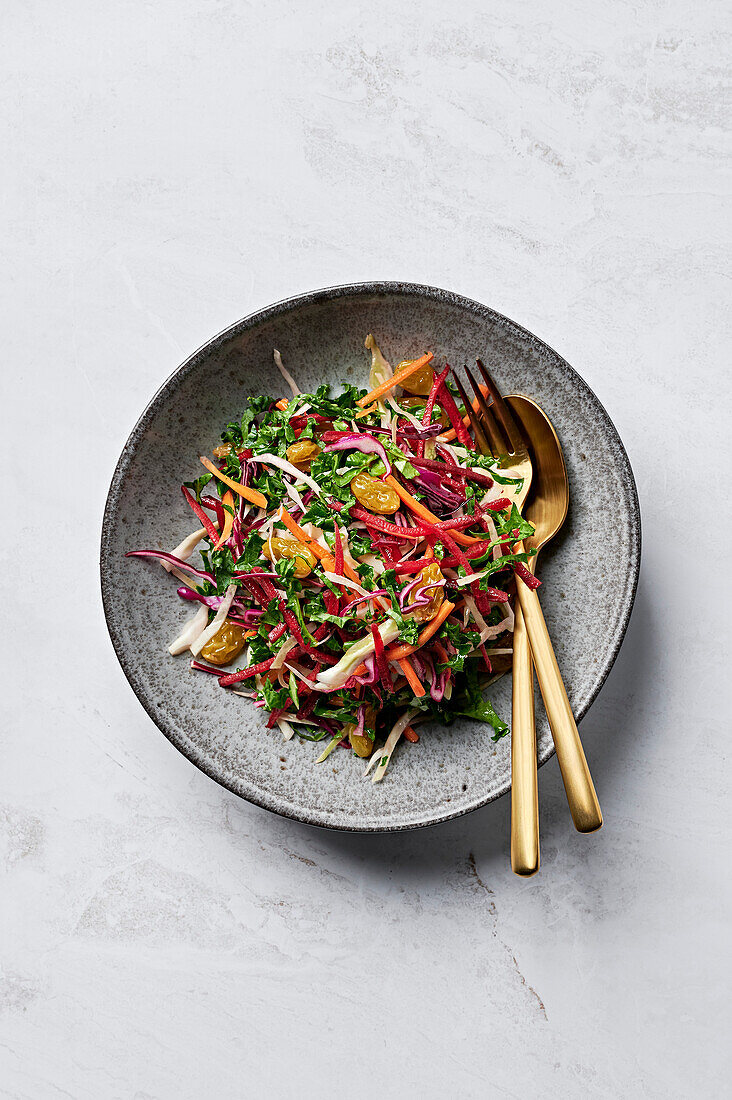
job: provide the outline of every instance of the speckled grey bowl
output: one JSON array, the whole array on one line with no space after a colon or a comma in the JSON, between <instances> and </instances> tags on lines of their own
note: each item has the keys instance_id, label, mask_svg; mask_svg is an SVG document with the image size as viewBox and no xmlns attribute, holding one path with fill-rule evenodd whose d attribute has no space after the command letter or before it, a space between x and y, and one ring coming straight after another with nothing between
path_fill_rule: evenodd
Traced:
<instances>
[{"instance_id":1,"label":"speckled grey bowl","mask_svg":"<svg viewBox=\"0 0 732 1100\"><path fill-rule=\"evenodd\" d=\"M640 564L640 517L634 480L625 450L604 408L575 371L552 349L512 321L475 302L435 288L401 283L366 283L325 289L281 302L237 322L191 356L163 385L141 416L124 449L111 484L103 522L101 572L104 607L112 641L127 678L149 715L174 745L209 776L252 803L314 825L354 831L391 831L433 824L467 812L505 793L510 787L509 738L495 745L485 727L466 719L449 728L423 727L419 744L399 746L385 781L376 785L363 778L364 763L343 750L316 767L317 746L296 739L286 744L247 700L221 690L213 678L189 671L187 657L170 658L166 646L192 611L175 596L175 582L155 563L123 558L130 548L171 548L194 527L178 486L201 473L196 456L211 451L225 422L240 415L250 393L282 394L282 381L271 359L276 346L304 391L325 382L365 384L369 360L363 348L364 335L372 330L392 363L433 348L439 360L458 367L483 357L505 392L523 392L535 398L550 416L563 444L571 488L570 514L562 532L541 556L542 603L575 715L581 719L599 692L619 650L631 612ZM510 676L494 684L491 696L500 714L510 721ZM554 752L541 708L536 711L541 764Z\"/></svg>"}]
</instances>

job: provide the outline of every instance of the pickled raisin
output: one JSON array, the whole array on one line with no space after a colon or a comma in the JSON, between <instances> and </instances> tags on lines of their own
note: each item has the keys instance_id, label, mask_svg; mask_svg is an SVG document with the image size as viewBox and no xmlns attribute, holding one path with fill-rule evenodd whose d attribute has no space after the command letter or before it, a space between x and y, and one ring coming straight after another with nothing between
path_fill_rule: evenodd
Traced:
<instances>
[{"instance_id":1,"label":"pickled raisin","mask_svg":"<svg viewBox=\"0 0 732 1100\"><path fill-rule=\"evenodd\" d=\"M436 616L444 600L444 592L442 586L428 591L425 595L429 597L429 605L418 607L413 613L413 617L420 622L428 622ZM417 595L424 586L434 584L442 579L442 574L437 563L434 562L424 568L420 575L420 583L408 594L407 601L408 607L416 602Z\"/></svg>"},{"instance_id":2,"label":"pickled raisin","mask_svg":"<svg viewBox=\"0 0 732 1100\"><path fill-rule=\"evenodd\" d=\"M374 742L366 735L359 735L352 731L348 735L350 744L357 756L364 758L370 756L374 746Z\"/></svg>"},{"instance_id":3,"label":"pickled raisin","mask_svg":"<svg viewBox=\"0 0 732 1100\"><path fill-rule=\"evenodd\" d=\"M369 703L366 707L364 719L364 730L363 734L356 734L353 728L349 733L349 741L356 755L363 758L370 756L374 746L375 740L375 724L376 712L374 706Z\"/></svg>"},{"instance_id":4,"label":"pickled raisin","mask_svg":"<svg viewBox=\"0 0 732 1100\"><path fill-rule=\"evenodd\" d=\"M369 511L380 514L392 514L398 510L401 502L396 492L380 480L362 472L358 474L352 479L350 484L352 492L360 504Z\"/></svg>"},{"instance_id":5,"label":"pickled raisin","mask_svg":"<svg viewBox=\"0 0 732 1100\"><path fill-rule=\"evenodd\" d=\"M288 461L298 469L304 472L309 472L312 460L318 456L321 452L321 448L312 440L303 440L294 443L287 448L286 455Z\"/></svg>"},{"instance_id":6,"label":"pickled raisin","mask_svg":"<svg viewBox=\"0 0 732 1100\"><path fill-rule=\"evenodd\" d=\"M301 579L309 575L317 563L313 552L300 543L293 540L274 536L266 541L262 549L262 553L265 558L273 563L283 558L295 559L295 577Z\"/></svg>"},{"instance_id":7,"label":"pickled raisin","mask_svg":"<svg viewBox=\"0 0 732 1100\"><path fill-rule=\"evenodd\" d=\"M218 666L227 664L235 658L242 650L245 644L244 630L237 624L226 620L215 635L204 645L201 651L201 657L209 663Z\"/></svg>"},{"instance_id":8,"label":"pickled raisin","mask_svg":"<svg viewBox=\"0 0 732 1100\"><path fill-rule=\"evenodd\" d=\"M405 380L402 384L403 389L410 394L427 396L430 392L434 381L434 372L430 364L426 364L425 366L416 371ZM405 360L400 363L395 370L396 374L415 360Z\"/></svg>"}]
</instances>

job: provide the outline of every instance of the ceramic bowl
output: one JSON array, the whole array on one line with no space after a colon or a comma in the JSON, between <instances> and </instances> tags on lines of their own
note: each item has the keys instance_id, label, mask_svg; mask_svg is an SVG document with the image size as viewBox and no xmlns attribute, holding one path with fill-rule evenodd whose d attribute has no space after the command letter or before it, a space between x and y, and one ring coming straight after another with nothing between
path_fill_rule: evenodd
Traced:
<instances>
[{"instance_id":1,"label":"ceramic bowl","mask_svg":"<svg viewBox=\"0 0 732 1100\"><path fill-rule=\"evenodd\" d=\"M447 728L421 726L419 744L401 743L383 782L375 785L363 777L364 763L346 750L336 750L326 763L315 766L318 746L297 739L284 743L278 729L266 730L264 717L248 700L220 690L214 678L190 671L186 657L170 658L166 648L192 610L175 595L175 582L156 562L125 559L125 551L138 548L172 549L195 525L180 492L180 482L199 476L198 453L210 453L225 422L241 415L250 394L282 395L284 385L271 356L276 346L304 392L326 382L366 385L369 362L363 336L372 331L391 363L434 349L438 362L460 367L480 357L487 363L504 393L523 392L538 401L554 423L563 446L570 483L570 510L563 531L541 554L542 604L574 713L581 720L596 697L616 657L630 617L639 571L641 535L637 494L627 454L606 411L580 376L550 347L506 317L458 295L422 285L381 282L327 288L280 302L235 323L188 358L159 389L133 429L114 472L104 515L101 551L101 578L105 614L116 653L131 686L154 722L175 746L210 777L254 804L313 825L353 831L395 831L433 824L466 813L510 790L510 738L494 743L486 726L464 719ZM508 675L490 688L496 710L510 722L511 681ZM549 729L539 703L536 723L541 764L554 752Z\"/></svg>"}]
</instances>

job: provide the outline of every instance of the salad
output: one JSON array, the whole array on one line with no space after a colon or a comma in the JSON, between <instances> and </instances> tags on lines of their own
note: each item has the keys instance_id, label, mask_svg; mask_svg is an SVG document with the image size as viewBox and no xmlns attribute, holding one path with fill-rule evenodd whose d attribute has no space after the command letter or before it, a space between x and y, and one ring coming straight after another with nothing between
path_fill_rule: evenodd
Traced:
<instances>
[{"instance_id":1,"label":"salad","mask_svg":"<svg viewBox=\"0 0 732 1100\"><path fill-rule=\"evenodd\" d=\"M310 394L301 393L276 350L273 357L293 395L289 398L253 397L241 418L226 425L211 458L201 456L203 475L182 485L182 493L200 525L171 552L152 549L131 550L129 557L157 559L179 583L177 594L197 611L169 647L170 655L190 654L190 668L217 678L220 687L243 697L268 714L267 728L278 727L284 737L324 743L316 762L321 763L340 745L367 762L374 783L383 778L398 740L419 741L416 725L430 719L446 725L460 715L487 722L496 741L509 731L483 692L510 659L515 583L538 584L514 544L534 531L513 502L522 482L501 461L480 454L468 431L469 419L456 399L448 365L436 373L431 352L391 369L371 334L364 343L372 355L368 391L347 385L336 395L325 384Z\"/></svg>"}]
</instances>

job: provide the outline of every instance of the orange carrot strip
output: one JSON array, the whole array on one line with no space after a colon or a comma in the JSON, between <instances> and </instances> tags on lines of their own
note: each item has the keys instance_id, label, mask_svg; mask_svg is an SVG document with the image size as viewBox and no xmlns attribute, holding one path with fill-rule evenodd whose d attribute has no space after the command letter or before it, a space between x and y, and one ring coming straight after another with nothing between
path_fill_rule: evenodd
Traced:
<instances>
[{"instance_id":1,"label":"orange carrot strip","mask_svg":"<svg viewBox=\"0 0 732 1100\"><path fill-rule=\"evenodd\" d=\"M420 697L425 696L425 690L418 678L409 660L405 657L398 660L399 665L411 688L415 696Z\"/></svg>"},{"instance_id":2,"label":"orange carrot strip","mask_svg":"<svg viewBox=\"0 0 732 1100\"><path fill-rule=\"evenodd\" d=\"M408 492L391 474L381 479L395 491L402 501L420 518L432 523L440 523L439 518ZM451 531L452 538L461 545L469 545L483 540L470 536L458 531Z\"/></svg>"},{"instance_id":3,"label":"orange carrot strip","mask_svg":"<svg viewBox=\"0 0 732 1100\"><path fill-rule=\"evenodd\" d=\"M436 632L454 608L454 604L446 600L441 606L437 616L428 623L418 637L418 641L416 645L403 644L386 650L386 658L390 661L399 661L415 652L425 644Z\"/></svg>"},{"instance_id":4,"label":"orange carrot strip","mask_svg":"<svg viewBox=\"0 0 732 1100\"><path fill-rule=\"evenodd\" d=\"M365 663L361 663L355 668L351 674L351 676L361 676L365 674L367 670Z\"/></svg>"},{"instance_id":5,"label":"orange carrot strip","mask_svg":"<svg viewBox=\"0 0 732 1100\"><path fill-rule=\"evenodd\" d=\"M408 742L417 743L419 740L419 736L416 732L411 726L407 726L403 731L403 735Z\"/></svg>"},{"instance_id":6,"label":"orange carrot strip","mask_svg":"<svg viewBox=\"0 0 732 1100\"><path fill-rule=\"evenodd\" d=\"M231 491L227 490L222 499L222 504L232 509L232 511L225 510L224 525L220 533L217 541L213 548L215 551L230 537L233 525L234 517L233 511L234 505L234 498Z\"/></svg>"},{"instance_id":7,"label":"orange carrot strip","mask_svg":"<svg viewBox=\"0 0 732 1100\"><path fill-rule=\"evenodd\" d=\"M450 442L456 438L456 432L454 428L451 428L445 432L440 434L436 438L438 442ZM473 408L476 413L480 414L480 407L476 396L471 403ZM482 383L479 387L484 397L488 398L489 392L487 387ZM461 419L466 428L470 428L470 417L467 415Z\"/></svg>"},{"instance_id":8,"label":"orange carrot strip","mask_svg":"<svg viewBox=\"0 0 732 1100\"><path fill-rule=\"evenodd\" d=\"M359 400L356 403L362 408L381 397L400 384L414 373L431 362L434 357L433 353L428 353L413 361Z\"/></svg>"},{"instance_id":9,"label":"orange carrot strip","mask_svg":"<svg viewBox=\"0 0 732 1100\"><path fill-rule=\"evenodd\" d=\"M287 409L289 402L287 398L282 398L276 402L275 407L279 410L283 411Z\"/></svg>"},{"instance_id":10,"label":"orange carrot strip","mask_svg":"<svg viewBox=\"0 0 732 1100\"><path fill-rule=\"evenodd\" d=\"M335 560L331 554L308 536L304 530L300 527L285 508L281 505L279 517L283 523L297 539L307 545L314 555L319 558L330 572L335 572ZM359 577L348 563L344 561L344 572L346 576L360 584L361 582Z\"/></svg>"},{"instance_id":11,"label":"orange carrot strip","mask_svg":"<svg viewBox=\"0 0 732 1100\"><path fill-rule=\"evenodd\" d=\"M267 508L268 504L266 497L256 490L248 487L236 482L223 473L216 467L214 463L204 456L199 456L201 463L216 477L245 499L261 508Z\"/></svg>"}]
</instances>

